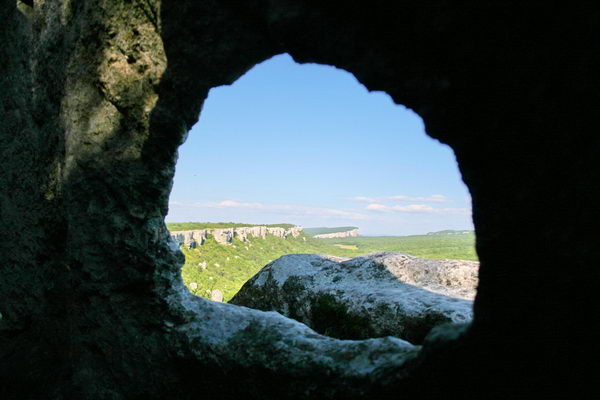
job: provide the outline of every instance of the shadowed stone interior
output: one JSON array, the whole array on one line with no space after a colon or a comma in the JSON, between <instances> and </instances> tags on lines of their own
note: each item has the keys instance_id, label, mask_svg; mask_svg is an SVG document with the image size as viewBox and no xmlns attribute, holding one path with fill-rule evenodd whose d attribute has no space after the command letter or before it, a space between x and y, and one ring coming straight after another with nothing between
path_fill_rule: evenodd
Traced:
<instances>
[{"instance_id":1,"label":"shadowed stone interior","mask_svg":"<svg viewBox=\"0 0 600 400\"><path fill-rule=\"evenodd\" d=\"M185 398L343 398L522 397L541 392L572 396L592 385L587 359L595 357L598 309L590 298L598 282L600 200L598 156L600 149L598 114L600 83L599 13L596 9L544 4L425 1L325 2L290 0L181 0L3 1L0 5L0 277L0 397L65 399ZM280 316L195 298L183 287L179 272L183 256L169 240L164 223L178 148L196 120L210 88L231 83L258 62L285 51L297 61L327 64L352 72L369 90L382 90L423 117L428 134L452 146L473 200L473 215L481 264L472 326L436 329L420 348L394 338L346 342L324 337Z\"/></svg>"}]
</instances>

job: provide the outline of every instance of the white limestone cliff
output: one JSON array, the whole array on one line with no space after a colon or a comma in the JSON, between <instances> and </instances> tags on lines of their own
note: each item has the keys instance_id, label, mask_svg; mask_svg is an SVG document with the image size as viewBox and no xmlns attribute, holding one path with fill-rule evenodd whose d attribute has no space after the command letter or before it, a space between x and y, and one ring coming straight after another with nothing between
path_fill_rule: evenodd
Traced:
<instances>
[{"instance_id":1,"label":"white limestone cliff","mask_svg":"<svg viewBox=\"0 0 600 400\"><path fill-rule=\"evenodd\" d=\"M171 232L171 238L180 245L183 245L189 248L194 248L205 243L209 235L213 237L217 243L224 244L231 244L234 238L244 242L248 241L249 237L261 238L265 239L267 235L271 235L282 238L295 237L299 237L303 229L300 225L289 228L260 226L251 226L249 227L221 228L222 229L208 229L177 231Z\"/></svg>"},{"instance_id":2,"label":"white limestone cliff","mask_svg":"<svg viewBox=\"0 0 600 400\"><path fill-rule=\"evenodd\" d=\"M339 232L324 234L319 234L314 236L314 238L326 239L329 238L339 238L352 237L356 237L360 236L360 233L358 227L357 229L353 229L348 231L343 232Z\"/></svg>"}]
</instances>

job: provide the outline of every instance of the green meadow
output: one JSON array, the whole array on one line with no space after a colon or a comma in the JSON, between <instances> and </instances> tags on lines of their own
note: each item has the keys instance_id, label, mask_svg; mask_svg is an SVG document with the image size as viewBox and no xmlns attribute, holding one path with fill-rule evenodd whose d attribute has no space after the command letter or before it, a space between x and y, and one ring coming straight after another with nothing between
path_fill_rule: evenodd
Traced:
<instances>
[{"instance_id":1,"label":"green meadow","mask_svg":"<svg viewBox=\"0 0 600 400\"><path fill-rule=\"evenodd\" d=\"M364 237L329 239L321 239L319 240L334 247L339 247L343 246L348 247L345 251L344 255L350 257L356 256L372 252L383 251L404 252L415 256L429 258L441 258L478 261L475 249L475 237L474 233L458 235L430 235L396 236ZM350 249L353 245L357 250Z\"/></svg>"},{"instance_id":2,"label":"green meadow","mask_svg":"<svg viewBox=\"0 0 600 400\"><path fill-rule=\"evenodd\" d=\"M473 233L458 235L428 235L367 237L324 239L316 239L304 233L300 237L284 239L268 235L265 239L251 238L246 243L235 239L231 245L218 244L210 236L205 244L194 249L181 248L186 258L185 264L182 269L182 275L184 282L193 293L199 296L210 297L210 290L219 289L224 295L224 301L230 300L243 284L268 263L286 254L301 253L327 254L343 257L354 257L378 251L404 252L418 257L459 259L466 260L478 260L474 249L475 237ZM215 224L167 224L171 231L190 229L216 228ZM219 228L238 226L252 226L248 224L223 224ZM284 223L276 226L287 227Z\"/></svg>"}]
</instances>

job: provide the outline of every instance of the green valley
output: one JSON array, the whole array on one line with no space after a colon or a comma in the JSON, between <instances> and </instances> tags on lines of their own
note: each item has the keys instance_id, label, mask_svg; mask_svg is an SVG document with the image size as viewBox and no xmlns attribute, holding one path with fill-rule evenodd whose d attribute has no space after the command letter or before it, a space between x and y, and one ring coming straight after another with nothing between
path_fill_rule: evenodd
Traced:
<instances>
[{"instance_id":1,"label":"green valley","mask_svg":"<svg viewBox=\"0 0 600 400\"><path fill-rule=\"evenodd\" d=\"M425 235L403 236L359 237L324 239L316 239L304 232L298 237L283 238L267 235L265 239L251 237L245 242L235 239L229 245L219 244L210 235L203 245L190 249L185 246L180 247L186 258L182 271L183 282L197 296L210 297L211 290L218 289L224 294L224 301L228 301L241 287L249 279L268 263L285 254L298 253L311 253L326 254L344 257L354 257L377 251L405 252L415 256L433 258L445 258L469 260L477 260L474 245L476 236L472 233L457 235ZM172 232L185 229L209 229L253 226L248 224L218 223L174 223L167 226ZM288 224L268 225L278 227L292 227Z\"/></svg>"}]
</instances>

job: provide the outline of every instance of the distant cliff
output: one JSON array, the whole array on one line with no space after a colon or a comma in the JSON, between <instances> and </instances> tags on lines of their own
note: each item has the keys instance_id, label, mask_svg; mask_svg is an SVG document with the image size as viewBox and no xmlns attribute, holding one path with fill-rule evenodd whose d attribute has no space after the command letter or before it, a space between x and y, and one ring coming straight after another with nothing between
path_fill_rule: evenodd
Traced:
<instances>
[{"instance_id":1,"label":"distant cliff","mask_svg":"<svg viewBox=\"0 0 600 400\"><path fill-rule=\"evenodd\" d=\"M238 227L215 229L206 229L177 231L171 232L171 238L180 245L183 245L189 248L194 248L205 243L209 235L213 237L217 243L224 244L231 244L234 238L244 242L248 241L248 237L266 238L267 234L282 238L295 237L299 237L304 228L297 226L288 228L260 226L251 226L249 227Z\"/></svg>"},{"instance_id":2,"label":"distant cliff","mask_svg":"<svg viewBox=\"0 0 600 400\"><path fill-rule=\"evenodd\" d=\"M432 236L438 236L457 235L474 234L474 230L441 230L443 231L428 232L427 235Z\"/></svg>"},{"instance_id":3,"label":"distant cliff","mask_svg":"<svg viewBox=\"0 0 600 400\"><path fill-rule=\"evenodd\" d=\"M325 234L319 234L312 237L317 238L324 239L331 238L337 238L352 237L356 237L360 236L360 233L358 228L357 228L342 232L329 233Z\"/></svg>"}]
</instances>

